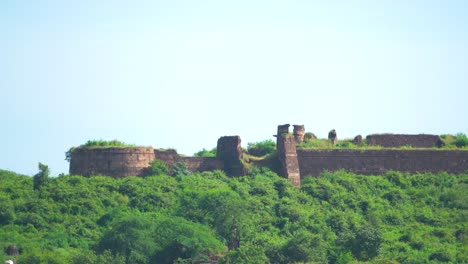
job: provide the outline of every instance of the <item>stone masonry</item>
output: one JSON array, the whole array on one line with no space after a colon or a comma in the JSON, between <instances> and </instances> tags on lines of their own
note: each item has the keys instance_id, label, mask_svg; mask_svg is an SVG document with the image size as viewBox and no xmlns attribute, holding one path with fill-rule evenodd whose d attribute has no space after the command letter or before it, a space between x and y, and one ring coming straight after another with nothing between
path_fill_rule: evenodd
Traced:
<instances>
[{"instance_id":1,"label":"stone masonry","mask_svg":"<svg viewBox=\"0 0 468 264\"><path fill-rule=\"evenodd\" d=\"M406 146L410 146L414 148L427 148L438 147L442 144L441 140L438 135L420 134L416 135L400 134L373 134L366 137L366 141L368 145L377 145L388 148L394 148Z\"/></svg>"},{"instance_id":2,"label":"stone masonry","mask_svg":"<svg viewBox=\"0 0 468 264\"><path fill-rule=\"evenodd\" d=\"M219 138L217 144L217 159L224 161L224 169L227 174L231 176L239 176L246 175L247 171L242 162L243 155L241 145L241 140L239 136L224 136Z\"/></svg>"},{"instance_id":3,"label":"stone masonry","mask_svg":"<svg viewBox=\"0 0 468 264\"><path fill-rule=\"evenodd\" d=\"M291 183L295 186L300 186L300 181L301 179L299 167L294 136L289 134L288 127L289 129L289 124L285 125L278 126L277 143L278 159L280 163L281 167L280 172L281 176L285 177L290 179Z\"/></svg>"}]
</instances>

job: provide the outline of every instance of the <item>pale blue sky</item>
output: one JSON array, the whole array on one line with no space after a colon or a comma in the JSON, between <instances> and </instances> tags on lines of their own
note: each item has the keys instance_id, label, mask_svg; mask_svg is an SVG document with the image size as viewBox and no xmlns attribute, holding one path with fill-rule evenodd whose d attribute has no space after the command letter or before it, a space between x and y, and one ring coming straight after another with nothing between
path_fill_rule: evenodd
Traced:
<instances>
[{"instance_id":1,"label":"pale blue sky","mask_svg":"<svg viewBox=\"0 0 468 264\"><path fill-rule=\"evenodd\" d=\"M226 135L240 135L244 144L271 138L279 123L305 124L307 130L325 138L330 129L336 129L339 139L375 133L468 133L468 1L391 0L323 1L220 1L94 1L1 0L0 6L0 137L4 142L0 151L0 168L31 175L37 172L37 162L49 164L53 174L68 172L68 164L64 159L64 151L92 139L118 139L126 142L163 148L174 147L180 153L190 155L203 148L214 148L218 137Z\"/></svg>"}]
</instances>

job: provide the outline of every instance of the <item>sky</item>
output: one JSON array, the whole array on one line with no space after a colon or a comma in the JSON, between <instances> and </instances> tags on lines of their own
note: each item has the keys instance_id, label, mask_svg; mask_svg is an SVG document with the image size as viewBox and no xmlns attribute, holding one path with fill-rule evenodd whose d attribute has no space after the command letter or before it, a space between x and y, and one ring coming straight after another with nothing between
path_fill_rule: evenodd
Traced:
<instances>
[{"instance_id":1,"label":"sky","mask_svg":"<svg viewBox=\"0 0 468 264\"><path fill-rule=\"evenodd\" d=\"M238 0L234 1L206 0L145 1L91 0L1 0L0 8L0 138L3 142L0 152L0 168L28 175L37 174L39 161L49 166L53 175L69 172L64 153L71 147L80 145L91 139L120 140L128 143L159 148L174 148L181 154L190 155L204 148L214 148L219 137L229 135L240 135L243 145L272 138L279 124L304 124L306 129L324 139L331 129L336 129L338 138L351 138L359 134L364 136L375 133L440 134L468 133L468 0L392 0L320 1Z\"/></svg>"}]
</instances>

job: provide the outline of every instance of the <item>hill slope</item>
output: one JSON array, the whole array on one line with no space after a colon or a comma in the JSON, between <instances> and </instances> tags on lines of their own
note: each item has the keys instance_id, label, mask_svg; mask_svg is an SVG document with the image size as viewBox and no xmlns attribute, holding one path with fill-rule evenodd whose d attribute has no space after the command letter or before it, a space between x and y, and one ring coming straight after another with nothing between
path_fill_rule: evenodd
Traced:
<instances>
[{"instance_id":1,"label":"hill slope","mask_svg":"<svg viewBox=\"0 0 468 264\"><path fill-rule=\"evenodd\" d=\"M79 176L63 176L51 179L41 188L33 190L33 178L0 170L0 249L16 244L22 253L15 258L21 263L189 263L191 261L221 257L220 263L292 263L296 262L323 263L342 263L370 261L374 263L426 263L430 261L461 263L468 262L467 252L468 216L468 175L431 174L407 175L391 171L383 176L360 176L344 172L324 173L321 178L306 178L299 189L291 186L288 181L267 170L255 169L247 177L229 178L219 171L175 176L130 177L119 179L101 176L86 178ZM9 259L2 250L0 260Z\"/></svg>"}]
</instances>

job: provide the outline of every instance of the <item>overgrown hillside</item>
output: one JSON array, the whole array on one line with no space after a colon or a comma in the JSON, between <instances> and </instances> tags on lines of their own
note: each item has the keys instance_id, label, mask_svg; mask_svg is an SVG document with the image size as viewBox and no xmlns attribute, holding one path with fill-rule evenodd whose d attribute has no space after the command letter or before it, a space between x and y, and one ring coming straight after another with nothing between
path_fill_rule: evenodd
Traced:
<instances>
[{"instance_id":1,"label":"overgrown hillside","mask_svg":"<svg viewBox=\"0 0 468 264\"><path fill-rule=\"evenodd\" d=\"M468 263L468 175L430 174L407 175L391 171L383 176L362 176L341 172L323 174L321 178L306 178L300 189L291 186L288 181L267 170L254 169L247 177L229 178L219 171L173 176L130 177L119 179L101 176L86 178L78 176L63 176L33 183L33 178L6 171L0 171L0 260L9 259L3 249L14 243L22 254L14 258L20 263L191 263L198 260L220 257L219 263L335 263L434 263L441 262Z\"/></svg>"}]
</instances>

